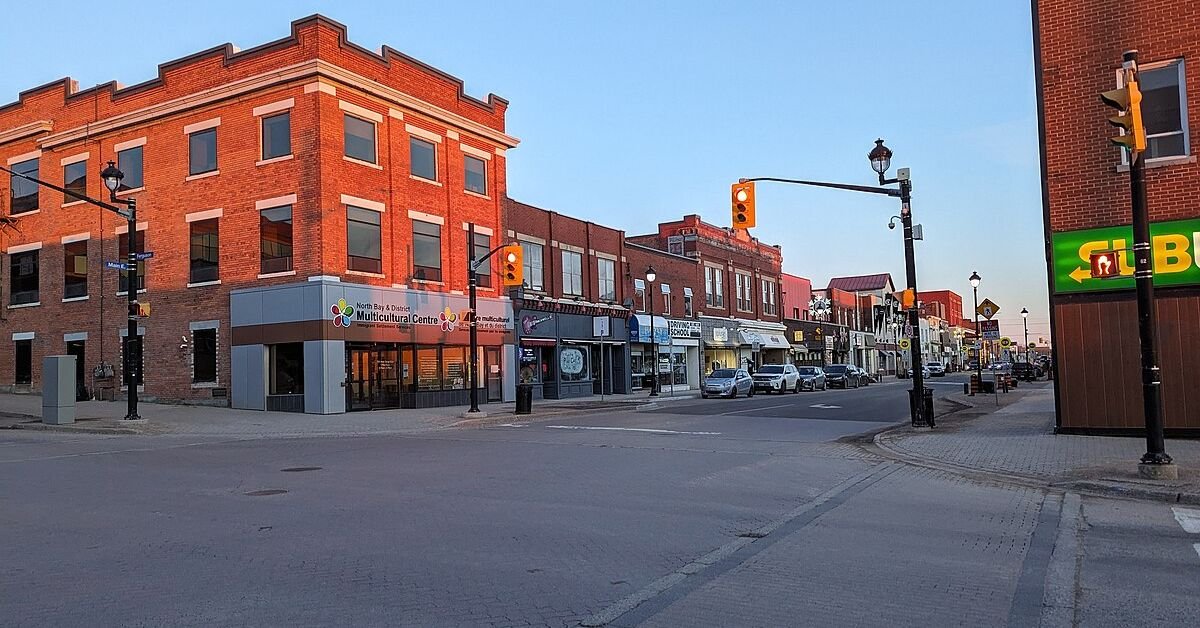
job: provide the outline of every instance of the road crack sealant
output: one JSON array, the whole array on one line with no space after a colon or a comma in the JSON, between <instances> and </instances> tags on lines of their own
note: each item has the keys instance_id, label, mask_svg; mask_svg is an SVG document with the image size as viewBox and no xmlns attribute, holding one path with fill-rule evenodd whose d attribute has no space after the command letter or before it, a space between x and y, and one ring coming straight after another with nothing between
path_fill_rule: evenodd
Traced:
<instances>
[{"instance_id":1,"label":"road crack sealant","mask_svg":"<svg viewBox=\"0 0 1200 628\"><path fill-rule=\"evenodd\" d=\"M693 589L732 569L768 547L776 540L805 527L821 516L836 508L852 497L901 468L901 463L885 462L851 477L777 519L757 528L739 534L736 538L678 569L655 580L640 590L616 602L581 622L580 626L591 627L607 626L619 621L621 625L637 623L655 614L676 600L685 596ZM772 533L786 527L784 532L773 537Z\"/></svg>"}]
</instances>

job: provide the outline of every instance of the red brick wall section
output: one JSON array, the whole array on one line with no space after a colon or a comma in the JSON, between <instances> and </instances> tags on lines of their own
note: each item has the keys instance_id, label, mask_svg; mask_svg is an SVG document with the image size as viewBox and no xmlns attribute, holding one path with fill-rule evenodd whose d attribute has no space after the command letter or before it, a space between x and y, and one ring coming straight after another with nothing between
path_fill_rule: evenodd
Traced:
<instances>
[{"instance_id":1,"label":"red brick wall section","mask_svg":"<svg viewBox=\"0 0 1200 628\"><path fill-rule=\"evenodd\" d=\"M930 313L946 319L949 324L954 325L959 325L963 317L963 306L962 297L953 291L949 290L939 290L935 291L924 291L918 292L918 300L922 302L933 302L940 303L944 311L944 316L931 311Z\"/></svg>"},{"instance_id":2,"label":"red brick wall section","mask_svg":"<svg viewBox=\"0 0 1200 628\"><path fill-rule=\"evenodd\" d=\"M785 319L793 319L802 320L806 318L812 296L812 290L811 279L785 273L781 275L783 294L783 315ZM799 315L796 314L795 309L799 309Z\"/></svg>"},{"instance_id":3,"label":"red brick wall section","mask_svg":"<svg viewBox=\"0 0 1200 628\"><path fill-rule=\"evenodd\" d=\"M152 319L143 322L147 335L146 394L168 398L207 398L211 391L192 388L187 338L191 321L219 320L218 386L229 386L229 290L299 280L315 275L332 275L357 284L411 285L411 209L443 219L443 283L419 286L434 290L464 291L467 281L466 221L493 231L493 245L500 243L506 176L503 146L468 129L450 127L413 108L388 103L349 84L329 80L317 91L315 76L251 91L229 98L205 103L202 92L319 59L502 133L507 102L492 95L482 102L463 94L461 81L387 48L383 58L346 41L344 26L317 16L294 23L290 37L239 53L220 47L160 66L158 79L122 90L109 85L73 94L69 80L28 90L17 102L0 108L0 161L41 148L40 178L62 186L61 158L88 152L88 195L107 198L98 174L105 161L115 160L115 144L143 137L145 190L136 193L140 222L147 223L146 248L156 254L148 264L146 300L152 303ZM12 333L34 332L34 389L39 388L41 356L65 353L64 333L87 332L87 367L103 361L119 365L119 331L125 327L126 302L116 294L117 271L103 269L103 261L117 259L116 229L125 220L88 204L64 205L62 194L43 188L39 193L39 212L17 216L19 230L0 231L0 249L40 241L40 306L9 309L8 256L4 256L0 317L0 388L14 382ZM293 212L295 276L259 279L259 200L296 194ZM345 194L382 204L382 277L347 273ZM189 228L185 214L220 208L220 284L188 288ZM378 169L344 160L342 100L377 113ZM290 99L292 158L262 164L255 107ZM63 303L63 236L88 232L89 298ZM218 174L189 180L186 125L217 118ZM408 124L439 134L437 185L410 177ZM464 192L463 143L487 153L488 193L482 196ZM144 115L121 126L107 124L117 116L132 116L143 108L192 97L196 106L165 116ZM98 131L66 143L47 142L47 138L89 124ZM49 121L51 130L15 138L11 130L39 121ZM498 294L494 288L480 290L484 296Z\"/></svg>"},{"instance_id":4,"label":"red brick wall section","mask_svg":"<svg viewBox=\"0 0 1200 628\"><path fill-rule=\"evenodd\" d=\"M614 258L615 303L620 304L632 294L624 278L627 272L625 237L623 231L571 217L507 198L504 222L508 241L534 238L543 242L543 294L556 298L575 298L563 293L562 254L564 250L563 245L582 251L582 299L589 302L600 302L598 275L598 258Z\"/></svg>"},{"instance_id":5,"label":"red brick wall section","mask_svg":"<svg viewBox=\"0 0 1200 628\"><path fill-rule=\"evenodd\" d=\"M697 312L704 309L704 297L702 268L698 260L639 245L634 244L626 247L628 273L622 278L629 294L634 296L636 312L647 312L642 295L634 295L634 279L645 279L645 270L652 265L655 270L656 278L651 290L654 313L670 318L694 318ZM684 288L692 288L692 316L686 316ZM663 283L670 285L671 293L665 296L660 290ZM668 311L667 306L668 298L670 303Z\"/></svg>"}]
</instances>

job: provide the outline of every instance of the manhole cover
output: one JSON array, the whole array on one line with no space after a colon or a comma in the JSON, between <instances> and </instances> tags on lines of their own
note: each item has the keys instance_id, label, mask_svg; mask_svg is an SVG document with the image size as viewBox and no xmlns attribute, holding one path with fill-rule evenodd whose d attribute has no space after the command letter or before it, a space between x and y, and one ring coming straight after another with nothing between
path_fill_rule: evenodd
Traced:
<instances>
[{"instance_id":1,"label":"manhole cover","mask_svg":"<svg viewBox=\"0 0 1200 628\"><path fill-rule=\"evenodd\" d=\"M249 496L267 496L283 494L287 493L289 491L282 489L266 489L262 490L252 491L244 493L244 495Z\"/></svg>"},{"instance_id":2,"label":"manhole cover","mask_svg":"<svg viewBox=\"0 0 1200 628\"><path fill-rule=\"evenodd\" d=\"M303 467L293 467L281 469L282 472L302 472L313 471L322 469L322 467L316 466L305 466Z\"/></svg>"}]
</instances>

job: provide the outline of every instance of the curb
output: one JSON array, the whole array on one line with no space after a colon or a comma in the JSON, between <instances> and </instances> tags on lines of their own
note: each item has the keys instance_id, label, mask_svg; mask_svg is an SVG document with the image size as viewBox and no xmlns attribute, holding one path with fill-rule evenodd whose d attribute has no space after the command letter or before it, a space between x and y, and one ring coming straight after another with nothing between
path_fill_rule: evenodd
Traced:
<instances>
[{"instance_id":1,"label":"curb","mask_svg":"<svg viewBox=\"0 0 1200 628\"><path fill-rule=\"evenodd\" d=\"M39 423L17 423L5 427L4 429L36 431L44 431L62 433L73 433L107 435L146 435L152 432L130 428L114 427L113 428L65 425L55 425Z\"/></svg>"}]
</instances>

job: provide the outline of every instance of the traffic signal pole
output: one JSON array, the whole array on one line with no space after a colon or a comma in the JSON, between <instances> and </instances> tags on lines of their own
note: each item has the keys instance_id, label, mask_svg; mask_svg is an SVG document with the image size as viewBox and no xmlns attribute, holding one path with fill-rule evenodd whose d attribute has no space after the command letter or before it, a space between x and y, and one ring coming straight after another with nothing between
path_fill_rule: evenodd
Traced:
<instances>
[{"instance_id":1,"label":"traffic signal pole","mask_svg":"<svg viewBox=\"0 0 1200 628\"><path fill-rule=\"evenodd\" d=\"M478 399L479 381L478 375L479 357L478 353L477 300L477 288L478 270L481 265L499 251L517 245L513 244L503 244L492 249L479 259L475 259L475 223L468 223L468 299L469 319L468 323L470 351L469 363L470 379L469 406L468 413L479 413ZM511 285L507 276L504 281L504 285ZM520 285L520 277L516 276L516 285ZM517 364L519 365L519 349ZM515 253L513 259L516 260Z\"/></svg>"},{"instance_id":2,"label":"traffic signal pole","mask_svg":"<svg viewBox=\"0 0 1200 628\"><path fill-rule=\"evenodd\" d=\"M138 340L137 330L138 312L139 307L137 297L137 257L136 202L132 198L127 200L128 251L125 272L127 278L128 320L127 334L124 350L123 370L127 388L127 413L124 420L141 420L138 411L138 396L135 366L135 357L141 358L144 350L143 341ZM117 200L114 193L113 200Z\"/></svg>"},{"instance_id":3,"label":"traffic signal pole","mask_svg":"<svg viewBox=\"0 0 1200 628\"><path fill-rule=\"evenodd\" d=\"M909 313L909 322L916 337L915 341L910 341L910 353L913 366L913 379L911 419L912 426L916 428L927 428L933 426L933 416L924 416L924 401L923 368L919 330L919 309L917 299L917 275L916 275L912 217L910 204L911 182L907 178L899 181L902 207L901 216L903 231L907 288L912 291L913 301Z\"/></svg>"}]
</instances>

